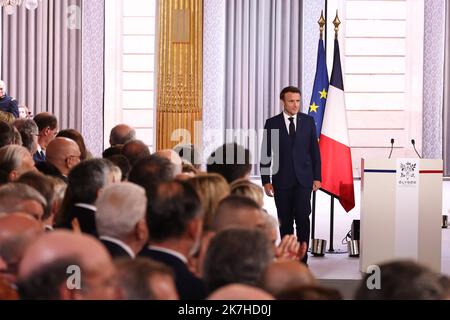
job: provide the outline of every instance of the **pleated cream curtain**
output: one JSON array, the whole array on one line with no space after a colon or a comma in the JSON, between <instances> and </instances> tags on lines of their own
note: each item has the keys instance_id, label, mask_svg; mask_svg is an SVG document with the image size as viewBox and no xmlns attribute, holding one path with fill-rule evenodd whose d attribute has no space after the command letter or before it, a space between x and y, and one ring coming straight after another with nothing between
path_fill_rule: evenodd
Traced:
<instances>
[{"instance_id":1,"label":"pleated cream curtain","mask_svg":"<svg viewBox=\"0 0 450 320\"><path fill-rule=\"evenodd\" d=\"M298 0L227 0L226 11L226 53L225 76L225 106L224 110L225 128L234 130L245 129L263 129L265 119L281 112L279 94L283 87L290 85L301 87L302 71L302 1ZM252 153L254 164L259 155L259 145L256 141L233 139L239 143L249 147ZM231 140L228 134L227 143Z\"/></svg>"},{"instance_id":2,"label":"pleated cream curtain","mask_svg":"<svg viewBox=\"0 0 450 320\"><path fill-rule=\"evenodd\" d=\"M73 128L81 131L81 29L69 28L70 18L69 6L75 5L81 9L82 0L41 0L37 9L33 11L27 10L23 5L12 15L7 15L3 10L2 15L2 78L7 84L9 94L17 99L19 104L26 104L34 114L45 111L55 114L59 120L60 128Z\"/></svg>"},{"instance_id":3,"label":"pleated cream curtain","mask_svg":"<svg viewBox=\"0 0 450 320\"><path fill-rule=\"evenodd\" d=\"M446 1L445 3L446 7L445 24L445 46L444 57L445 61L444 66L444 109L444 117L443 121L444 127L443 139L444 153L444 160L445 176L450 176L450 3Z\"/></svg>"}]
</instances>

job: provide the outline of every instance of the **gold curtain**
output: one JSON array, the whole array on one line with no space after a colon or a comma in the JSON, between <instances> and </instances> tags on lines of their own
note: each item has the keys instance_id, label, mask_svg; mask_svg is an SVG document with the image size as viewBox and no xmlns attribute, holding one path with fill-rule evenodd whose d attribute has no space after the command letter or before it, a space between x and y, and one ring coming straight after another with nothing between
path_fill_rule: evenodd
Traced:
<instances>
[{"instance_id":1,"label":"gold curtain","mask_svg":"<svg viewBox=\"0 0 450 320\"><path fill-rule=\"evenodd\" d=\"M171 148L180 143L194 143L199 140L201 132L195 132L195 122L202 120L202 64L203 0L161 0L159 8L158 75L157 92L157 150ZM179 135L174 134L177 129L183 129L191 135L181 140ZM178 140L172 141L172 134Z\"/></svg>"}]
</instances>

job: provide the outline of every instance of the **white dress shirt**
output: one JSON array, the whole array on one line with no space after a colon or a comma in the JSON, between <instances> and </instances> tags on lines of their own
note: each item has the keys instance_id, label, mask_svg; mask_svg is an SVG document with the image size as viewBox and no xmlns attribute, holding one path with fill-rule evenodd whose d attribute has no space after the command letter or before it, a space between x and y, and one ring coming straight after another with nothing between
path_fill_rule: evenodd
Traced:
<instances>
[{"instance_id":1,"label":"white dress shirt","mask_svg":"<svg viewBox=\"0 0 450 320\"><path fill-rule=\"evenodd\" d=\"M287 113L283 111L283 114L287 130L287 131L289 135L289 130L290 122L289 118L293 117L293 122L296 130L297 130L296 125L297 127L297 114L296 114L292 116L288 115Z\"/></svg>"}]
</instances>

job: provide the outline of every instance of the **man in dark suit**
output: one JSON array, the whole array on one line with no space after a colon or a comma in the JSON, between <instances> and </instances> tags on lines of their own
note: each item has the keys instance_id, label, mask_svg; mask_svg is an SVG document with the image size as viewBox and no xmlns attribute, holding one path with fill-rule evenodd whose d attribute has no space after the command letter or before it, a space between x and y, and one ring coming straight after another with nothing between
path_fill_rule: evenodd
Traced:
<instances>
[{"instance_id":1,"label":"man in dark suit","mask_svg":"<svg viewBox=\"0 0 450 320\"><path fill-rule=\"evenodd\" d=\"M13 98L6 94L6 85L4 81L0 80L0 120L2 120L9 123L12 123L15 119L19 117L19 113L17 101Z\"/></svg>"},{"instance_id":2,"label":"man in dark suit","mask_svg":"<svg viewBox=\"0 0 450 320\"><path fill-rule=\"evenodd\" d=\"M315 125L313 118L300 112L301 93L297 87L288 87L281 90L280 99L284 108L282 113L267 120L264 127L265 131L262 148L261 165L261 177L265 192L270 197L274 197L280 223L280 231L281 237L293 233L293 224L295 220L297 238L302 242L309 243L310 231L310 225L309 216L311 212L310 200L312 191L317 191L321 186L321 165L320 154ZM302 261L307 263L307 254Z\"/></svg>"},{"instance_id":3,"label":"man in dark suit","mask_svg":"<svg viewBox=\"0 0 450 320\"><path fill-rule=\"evenodd\" d=\"M198 196L193 188L185 182L171 182L161 183L156 189L155 198L149 201L147 213L147 222L150 238L150 245L141 252L140 256L147 257L165 264L171 267L174 271L177 290L181 300L200 300L206 297L204 283L189 270L188 265L188 259L198 251L203 222L203 213Z\"/></svg>"}]
</instances>

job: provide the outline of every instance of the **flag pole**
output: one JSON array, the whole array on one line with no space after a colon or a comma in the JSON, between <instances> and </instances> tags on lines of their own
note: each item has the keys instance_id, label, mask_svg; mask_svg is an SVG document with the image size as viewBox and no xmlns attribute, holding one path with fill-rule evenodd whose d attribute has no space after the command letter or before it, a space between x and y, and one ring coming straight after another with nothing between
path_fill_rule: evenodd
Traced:
<instances>
[{"instance_id":1,"label":"flag pole","mask_svg":"<svg viewBox=\"0 0 450 320\"><path fill-rule=\"evenodd\" d=\"M315 239L315 221L316 203L316 199L317 191L313 191L312 205L312 209L311 216L312 220L311 225L312 223L311 234L311 239ZM318 22L319 26L320 34L320 39L323 40L323 35L326 24L326 21L324 17L323 11L322 9L320 18Z\"/></svg>"},{"instance_id":2,"label":"flag pole","mask_svg":"<svg viewBox=\"0 0 450 320\"><path fill-rule=\"evenodd\" d=\"M330 211L330 233L329 248L328 252L332 253L335 252L334 247L334 242L333 244L334 238L334 204L335 196L331 194L330 193L331 198ZM334 31L335 29L335 38L338 39L339 25L340 27L341 22L338 17L338 12L336 9L336 16L333 22L334 26L335 26Z\"/></svg>"}]
</instances>

